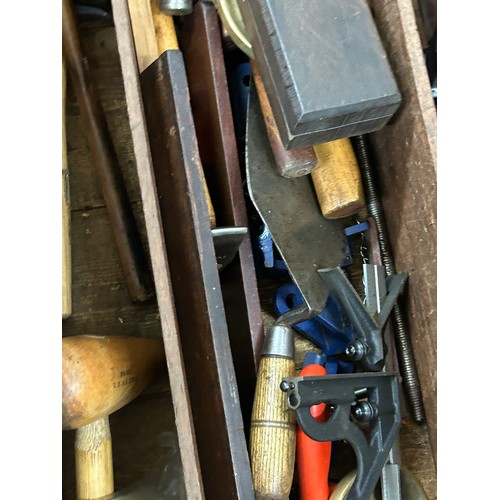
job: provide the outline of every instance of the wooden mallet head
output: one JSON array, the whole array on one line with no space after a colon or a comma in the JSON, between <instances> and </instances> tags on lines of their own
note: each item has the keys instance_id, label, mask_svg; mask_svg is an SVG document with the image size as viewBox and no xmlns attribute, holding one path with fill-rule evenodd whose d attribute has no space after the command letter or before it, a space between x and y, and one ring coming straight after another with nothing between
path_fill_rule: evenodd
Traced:
<instances>
[{"instance_id":1,"label":"wooden mallet head","mask_svg":"<svg viewBox=\"0 0 500 500\"><path fill-rule=\"evenodd\" d=\"M111 496L114 490L111 437L108 416L124 406L141 393L148 384L159 367L165 360L164 348L162 340L115 336L101 336L84 335L62 338L62 430L76 429L75 448L77 492L77 499L96 499Z\"/></svg>"}]
</instances>

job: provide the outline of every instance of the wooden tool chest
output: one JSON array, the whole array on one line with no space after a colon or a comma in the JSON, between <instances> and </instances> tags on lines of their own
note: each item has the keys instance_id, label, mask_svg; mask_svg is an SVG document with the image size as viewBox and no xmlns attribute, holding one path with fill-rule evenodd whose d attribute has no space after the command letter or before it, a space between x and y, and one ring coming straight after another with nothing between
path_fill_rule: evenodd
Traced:
<instances>
[{"instance_id":1,"label":"wooden tool chest","mask_svg":"<svg viewBox=\"0 0 500 500\"><path fill-rule=\"evenodd\" d=\"M114 143L143 246L147 250L156 287L156 299L135 305L129 297L107 212L91 156L73 86L68 79L65 109L71 224L72 312L63 322L63 337L91 334L163 339L166 353L166 367L141 395L110 416L116 498L171 498L165 494L172 469L187 490L187 498L247 498L248 477L238 477L238 472L249 467L246 444L256 380L256 367L266 325L272 321L272 283L256 279L250 239L246 238L235 261L219 273L213 246L211 213L199 172L204 171L217 226L247 226L244 169L236 168L243 160L238 154L240 137L233 131L231 109L236 103L224 100L211 81L225 75L231 63L217 50L225 50L222 35L220 48L197 46L203 30L220 29L214 5L203 0L204 9L175 24L187 72L185 89L171 87L169 117L176 116L180 123L180 141L171 143L167 152L173 166L159 170L150 159L162 156L161 146L148 136L143 113L161 120L155 113L153 96L141 96L141 87L149 77L146 41L140 46L133 36L134 20L141 19L140 2L112 0L113 13L107 22L87 22L80 25L80 37ZM402 97L402 105L386 127L369 135L378 166L380 191L397 269L409 273L404 302L419 374L427 422L420 426L407 414L400 431L402 463L420 481L429 500L436 498L436 219L436 107L431 95L418 27L420 21L410 0L386 0L371 3L373 15ZM74 431L62 431L63 499L75 499ZM296 363L299 368L310 345L298 338ZM198 145L189 145L182 134L191 127L197 127ZM206 86L195 87L193 72L206 73ZM170 72L179 67L173 54L165 62ZM199 149L199 158L181 156L192 147ZM193 112L192 120L182 113L187 101ZM203 108L205 94L217 109ZM230 408L236 391L239 409ZM165 128L166 140L177 132ZM199 123L209 124L201 133Z\"/></svg>"}]
</instances>

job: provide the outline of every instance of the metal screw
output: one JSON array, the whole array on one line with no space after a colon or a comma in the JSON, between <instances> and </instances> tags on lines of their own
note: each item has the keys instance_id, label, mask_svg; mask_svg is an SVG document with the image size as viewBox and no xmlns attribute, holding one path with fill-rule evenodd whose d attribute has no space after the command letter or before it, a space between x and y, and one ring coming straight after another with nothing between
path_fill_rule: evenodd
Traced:
<instances>
[{"instance_id":1,"label":"metal screw","mask_svg":"<svg viewBox=\"0 0 500 500\"><path fill-rule=\"evenodd\" d=\"M382 206L379 200L375 186L374 177L374 169L370 160L368 149L368 142L365 135L353 137L353 143L357 157L364 187L368 214L374 219L378 234L382 261L388 277L396 274L384 219ZM392 317L395 325L394 332L398 357L403 383L414 419L418 422L424 422L425 415L413 350L400 306L397 301L393 308Z\"/></svg>"},{"instance_id":2,"label":"metal screw","mask_svg":"<svg viewBox=\"0 0 500 500\"><path fill-rule=\"evenodd\" d=\"M366 356L368 350L366 345L362 342L358 340L355 340L346 347L345 352L346 356L353 361L358 361L362 359Z\"/></svg>"},{"instance_id":3,"label":"metal screw","mask_svg":"<svg viewBox=\"0 0 500 500\"><path fill-rule=\"evenodd\" d=\"M286 392L295 388L295 384L292 382L290 382L283 380L280 385L280 389L284 392Z\"/></svg>"},{"instance_id":4,"label":"metal screw","mask_svg":"<svg viewBox=\"0 0 500 500\"><path fill-rule=\"evenodd\" d=\"M378 412L376 405L367 401L362 401L356 403L352 409L352 413L357 420L361 422L368 422L377 416Z\"/></svg>"}]
</instances>

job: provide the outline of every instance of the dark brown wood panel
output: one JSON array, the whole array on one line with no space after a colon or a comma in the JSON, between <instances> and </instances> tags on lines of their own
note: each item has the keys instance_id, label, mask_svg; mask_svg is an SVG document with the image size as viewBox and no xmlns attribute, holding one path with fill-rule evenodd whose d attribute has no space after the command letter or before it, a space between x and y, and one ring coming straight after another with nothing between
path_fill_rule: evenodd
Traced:
<instances>
[{"instance_id":1,"label":"dark brown wood panel","mask_svg":"<svg viewBox=\"0 0 500 500\"><path fill-rule=\"evenodd\" d=\"M370 136L379 170L380 197L385 211L389 235L393 250L396 270L409 272L406 298L407 319L419 375L430 440L435 461L437 450L437 279L436 160L436 110L432 97L411 0L385 0L372 2L372 6L377 25L403 98L402 105L389 125Z\"/></svg>"}]
</instances>

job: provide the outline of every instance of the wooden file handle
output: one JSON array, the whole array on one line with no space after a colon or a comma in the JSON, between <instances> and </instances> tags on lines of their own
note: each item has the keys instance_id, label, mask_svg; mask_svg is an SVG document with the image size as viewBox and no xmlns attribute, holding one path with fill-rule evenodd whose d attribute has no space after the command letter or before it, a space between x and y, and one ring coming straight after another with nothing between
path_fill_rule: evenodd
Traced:
<instances>
[{"instance_id":1,"label":"wooden file handle","mask_svg":"<svg viewBox=\"0 0 500 500\"><path fill-rule=\"evenodd\" d=\"M271 499L285 500L289 498L294 472L296 433L295 414L287 407L286 394L280 388L281 378L295 375L295 364L293 359L278 356L266 355L261 358L258 371L256 389L251 421L250 436L250 452L255 493L258 500Z\"/></svg>"},{"instance_id":2,"label":"wooden file handle","mask_svg":"<svg viewBox=\"0 0 500 500\"><path fill-rule=\"evenodd\" d=\"M63 57L62 64L62 319L68 318L72 312L72 288L71 247L70 217L69 186L67 153L66 130L66 95L67 89L66 66Z\"/></svg>"},{"instance_id":3,"label":"wooden file handle","mask_svg":"<svg viewBox=\"0 0 500 500\"><path fill-rule=\"evenodd\" d=\"M291 150L286 150L282 143L272 109L260 75L259 74L255 63L252 59L251 63L253 78L258 95L265 124L270 143L278 170L281 176L289 178L298 177L309 174L317 165L316 153L312 147L295 148Z\"/></svg>"},{"instance_id":4,"label":"wooden file handle","mask_svg":"<svg viewBox=\"0 0 500 500\"><path fill-rule=\"evenodd\" d=\"M62 430L76 429L75 444L75 453L77 496L78 500L84 500L108 498L114 491L111 435L108 416L124 406L140 394L151 380L156 371L165 361L164 347L162 340L128 337L83 335L62 338Z\"/></svg>"},{"instance_id":5,"label":"wooden file handle","mask_svg":"<svg viewBox=\"0 0 500 500\"><path fill-rule=\"evenodd\" d=\"M156 0L128 0L128 4L136 50L136 55L140 74L166 50L179 50L178 42L174 24L173 17L161 12L158 7ZM216 220L215 213L204 175L202 172L211 228L216 228Z\"/></svg>"},{"instance_id":6,"label":"wooden file handle","mask_svg":"<svg viewBox=\"0 0 500 500\"><path fill-rule=\"evenodd\" d=\"M318 166L311 173L314 186L323 215L327 218L336 219L351 216L360 212L365 206L365 200L360 172L355 154L349 138L345 138L313 146L318 159Z\"/></svg>"},{"instance_id":7,"label":"wooden file handle","mask_svg":"<svg viewBox=\"0 0 500 500\"><path fill-rule=\"evenodd\" d=\"M130 297L133 302L147 301L154 296L151 277L146 254L143 248L138 228L126 189L104 112L89 70L88 62L83 53L71 0L62 0L62 32L63 52L68 71L70 75L78 102L93 160L98 176L107 211L110 220Z\"/></svg>"}]
</instances>

